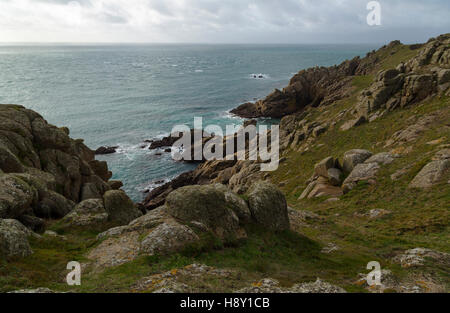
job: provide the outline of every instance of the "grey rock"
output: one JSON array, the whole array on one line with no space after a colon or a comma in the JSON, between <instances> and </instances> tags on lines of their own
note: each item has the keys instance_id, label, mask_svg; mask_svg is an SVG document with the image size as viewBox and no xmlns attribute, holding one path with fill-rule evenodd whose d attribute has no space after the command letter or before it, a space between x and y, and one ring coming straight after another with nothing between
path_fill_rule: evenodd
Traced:
<instances>
[{"instance_id":1,"label":"grey rock","mask_svg":"<svg viewBox=\"0 0 450 313\"><path fill-rule=\"evenodd\" d=\"M239 224L239 219L228 204L225 198L225 193L211 185L203 186L188 186L180 188L169 194L166 201L167 212L176 219L184 223L200 222L213 232L218 237L225 240L239 238L243 236L241 228Z\"/></svg>"},{"instance_id":2,"label":"grey rock","mask_svg":"<svg viewBox=\"0 0 450 313\"><path fill-rule=\"evenodd\" d=\"M281 231L288 230L290 226L287 208L287 202L282 192L275 186L267 182L258 181L252 186L248 195L248 201L250 210L255 221L269 230L274 231Z\"/></svg>"},{"instance_id":3,"label":"grey rock","mask_svg":"<svg viewBox=\"0 0 450 313\"><path fill-rule=\"evenodd\" d=\"M25 257L30 255L33 253L30 246L28 241L28 237L33 233L18 221L13 219L0 219L0 254L7 257Z\"/></svg>"},{"instance_id":4,"label":"grey rock","mask_svg":"<svg viewBox=\"0 0 450 313\"><path fill-rule=\"evenodd\" d=\"M143 215L135 206L131 199L127 196L125 192L121 190L113 190L107 191L104 195L104 203L105 209L108 214L109 221L114 221L123 224L127 224L139 217Z\"/></svg>"},{"instance_id":5,"label":"grey rock","mask_svg":"<svg viewBox=\"0 0 450 313\"><path fill-rule=\"evenodd\" d=\"M366 160L372 156L372 154L370 151L359 149L356 149L345 152L343 159L343 168L344 172L349 173L355 168L355 166L366 161Z\"/></svg>"}]
</instances>

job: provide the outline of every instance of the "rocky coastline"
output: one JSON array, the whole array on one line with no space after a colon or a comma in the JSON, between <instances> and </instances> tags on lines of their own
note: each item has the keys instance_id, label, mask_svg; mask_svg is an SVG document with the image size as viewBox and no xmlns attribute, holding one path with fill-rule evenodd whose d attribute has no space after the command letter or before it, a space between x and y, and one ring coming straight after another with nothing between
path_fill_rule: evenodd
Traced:
<instances>
[{"instance_id":1,"label":"rocky coastline","mask_svg":"<svg viewBox=\"0 0 450 313\"><path fill-rule=\"evenodd\" d=\"M149 192L142 203L133 203L122 189L123 182L114 180L106 162L96 160L94 155L114 153L118 147L101 147L94 152L79 139L72 139L68 128L50 125L41 115L20 105L0 104L0 273L6 273L9 266L27 258L41 259L44 252L53 251L56 260L77 256L83 263L83 269L93 282L108 269L134 264L142 270L128 290L162 292L223 291L222 287L211 286L197 277L220 278L231 292L344 292L353 290L375 292L437 292L448 291L448 282L442 274L428 271L429 262L441 268L449 268L450 258L439 238L447 238L448 215L443 207L450 182L450 144L449 140L450 94L450 33L431 39L425 44L407 46L395 41L375 51L331 67L318 67L299 71L284 90L276 90L261 101L243 104L230 112L249 120L243 125L254 124L256 118L280 118L280 169L272 173L260 171L261 160L198 160L198 167ZM383 256L392 270L386 270L381 286L373 287L351 269L341 270L349 263L358 265L373 255ZM227 262L235 269L220 269L195 263L199 257L202 261L238 259L258 263L253 267L236 262ZM52 292L44 285L14 283L15 278L5 283L5 290ZM146 148L169 150L179 138L171 136L147 142ZM330 278L337 273L336 286L317 278L323 274ZM202 148L211 140L212 134L202 134ZM160 269L174 264L179 267L168 272ZM309 266L307 274L299 267L304 261ZM171 256L194 263L172 262ZM412 249L420 242L430 247ZM290 282L289 287L279 282L284 279ZM195 286L193 277L203 282ZM275 278L266 278L268 274L279 275ZM356 253L360 259L350 259ZM225 148L227 137L221 141ZM402 239L391 238L392 233ZM193 149L186 154L193 156Z\"/></svg>"}]
</instances>

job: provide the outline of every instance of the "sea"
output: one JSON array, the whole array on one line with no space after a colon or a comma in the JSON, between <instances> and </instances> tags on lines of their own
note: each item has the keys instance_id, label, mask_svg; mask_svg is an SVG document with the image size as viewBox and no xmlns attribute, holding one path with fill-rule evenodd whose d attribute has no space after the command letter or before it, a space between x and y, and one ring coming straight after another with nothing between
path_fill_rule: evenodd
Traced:
<instances>
[{"instance_id":1,"label":"sea","mask_svg":"<svg viewBox=\"0 0 450 313\"><path fill-rule=\"evenodd\" d=\"M46 120L55 125L69 127L71 138L82 138L92 150L102 146L119 146L117 153L96 158L107 161L114 178L123 181L125 190L134 201L141 201L146 192L172 179L183 172L194 169L196 165L172 161L170 153L149 150L145 142L168 134L175 125L193 125L194 117L202 117L204 126L212 124L224 127L231 124L241 124L243 120L229 114L230 110L245 102L263 98L277 88L285 87L293 75L303 69L316 66L331 66L358 55L362 56L377 47L373 45L191 45L184 44L97 45L25 45L0 45L0 104L21 104L40 113ZM278 123L274 121L264 120L259 123Z\"/></svg>"}]
</instances>

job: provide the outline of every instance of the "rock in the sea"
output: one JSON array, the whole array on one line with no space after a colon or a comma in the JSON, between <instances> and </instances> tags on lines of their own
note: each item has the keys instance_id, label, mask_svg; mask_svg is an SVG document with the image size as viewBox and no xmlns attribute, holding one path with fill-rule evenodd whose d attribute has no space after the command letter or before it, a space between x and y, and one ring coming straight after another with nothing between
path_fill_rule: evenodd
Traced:
<instances>
[{"instance_id":1,"label":"rock in the sea","mask_svg":"<svg viewBox=\"0 0 450 313\"><path fill-rule=\"evenodd\" d=\"M95 154L98 155L102 155L111 154L115 153L118 148L118 146L107 147L103 146L101 147L99 147L96 151L95 149Z\"/></svg>"},{"instance_id":2,"label":"rock in the sea","mask_svg":"<svg viewBox=\"0 0 450 313\"><path fill-rule=\"evenodd\" d=\"M225 239L233 239L243 237L243 231L239 224L239 219L227 203L224 192L219 190L213 186L209 185L203 186L189 186L180 188L169 194L166 200L166 205L168 213L175 218L185 223L191 223L196 222L202 224L220 238Z\"/></svg>"},{"instance_id":3,"label":"rock in the sea","mask_svg":"<svg viewBox=\"0 0 450 313\"><path fill-rule=\"evenodd\" d=\"M109 221L114 221L123 224L127 224L132 221L141 216L142 214L135 206L131 199L127 195L124 191L120 190L112 190L106 192L104 196L104 203L105 209L108 214Z\"/></svg>"},{"instance_id":4,"label":"rock in the sea","mask_svg":"<svg viewBox=\"0 0 450 313\"><path fill-rule=\"evenodd\" d=\"M271 231L281 231L288 230L290 227L286 200L282 192L277 187L270 183L262 181L258 181L250 189L248 196L249 207L253 218L256 222Z\"/></svg>"},{"instance_id":5,"label":"rock in the sea","mask_svg":"<svg viewBox=\"0 0 450 313\"><path fill-rule=\"evenodd\" d=\"M390 153L386 152L382 152L372 156L364 162L367 163L376 163L380 165L386 165L390 164L395 161L395 156Z\"/></svg>"},{"instance_id":6,"label":"rock in the sea","mask_svg":"<svg viewBox=\"0 0 450 313\"><path fill-rule=\"evenodd\" d=\"M30 255L33 253L30 246L28 241L28 237L33 233L18 221L13 219L0 219L0 255L8 257L25 257Z\"/></svg>"},{"instance_id":7,"label":"rock in the sea","mask_svg":"<svg viewBox=\"0 0 450 313\"><path fill-rule=\"evenodd\" d=\"M370 151L359 149L356 149L345 152L343 159L343 168L344 172L349 173L355 168L355 166L366 161L366 160L372 156L372 154Z\"/></svg>"},{"instance_id":8,"label":"rock in the sea","mask_svg":"<svg viewBox=\"0 0 450 313\"><path fill-rule=\"evenodd\" d=\"M118 180L110 180L108 183L108 184L111 188L113 190L118 190L124 186L122 181Z\"/></svg>"}]
</instances>

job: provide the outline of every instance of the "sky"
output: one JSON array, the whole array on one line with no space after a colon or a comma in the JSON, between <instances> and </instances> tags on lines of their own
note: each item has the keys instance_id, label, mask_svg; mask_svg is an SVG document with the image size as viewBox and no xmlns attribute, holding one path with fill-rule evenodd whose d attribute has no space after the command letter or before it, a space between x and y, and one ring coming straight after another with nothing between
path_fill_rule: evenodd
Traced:
<instances>
[{"instance_id":1,"label":"sky","mask_svg":"<svg viewBox=\"0 0 450 313\"><path fill-rule=\"evenodd\" d=\"M422 42L437 35L450 32L450 0L379 0L380 8L381 25L368 26L367 15L372 11L367 9L368 0L77 0L0 0L0 42L83 43L270 43L278 44L317 43L380 43L398 39L405 43Z\"/></svg>"}]
</instances>

